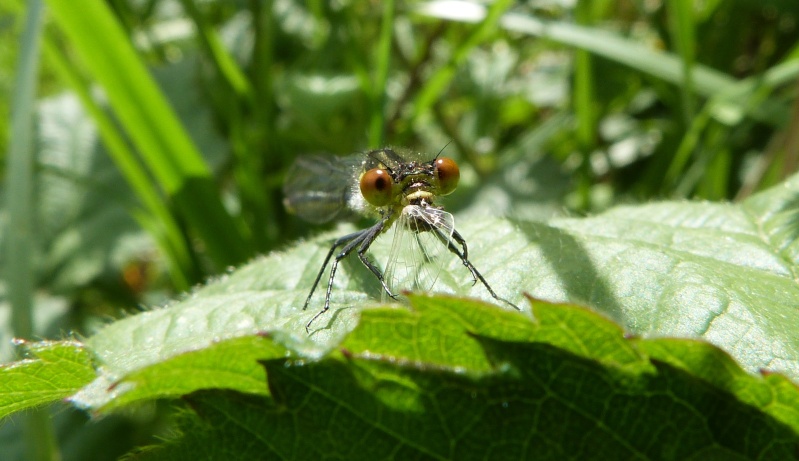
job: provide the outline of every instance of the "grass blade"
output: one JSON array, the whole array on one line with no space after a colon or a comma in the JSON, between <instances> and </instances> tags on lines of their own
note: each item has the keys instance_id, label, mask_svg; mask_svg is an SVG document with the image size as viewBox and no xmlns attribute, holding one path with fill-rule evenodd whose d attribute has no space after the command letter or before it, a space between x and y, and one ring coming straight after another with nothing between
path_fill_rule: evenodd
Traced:
<instances>
[{"instance_id":1,"label":"grass blade","mask_svg":"<svg viewBox=\"0 0 799 461\"><path fill-rule=\"evenodd\" d=\"M34 186L33 167L35 158L33 152L33 122L39 63L40 35L43 7L39 1L28 4L26 27L21 42L20 53L16 73L16 91L12 94L10 138L6 198L6 207L9 223L7 227L4 272L6 279L9 299L12 306L12 324L15 336L29 339L33 337L32 305L34 282L33 258L35 237L34 232L35 207L33 194Z\"/></svg>"},{"instance_id":2,"label":"grass blade","mask_svg":"<svg viewBox=\"0 0 799 461\"><path fill-rule=\"evenodd\" d=\"M488 37L495 30L505 11L512 6L513 2L505 0L495 1L480 19L482 21L452 53L450 61L436 70L430 77L418 95L413 106L413 119L425 112L435 103L453 78L458 67L468 56L469 52L475 47L484 42Z\"/></svg>"},{"instance_id":3,"label":"grass blade","mask_svg":"<svg viewBox=\"0 0 799 461\"><path fill-rule=\"evenodd\" d=\"M15 91L12 96L10 145L8 154L7 199L6 207L9 221L6 234L5 265L3 269L6 279L9 300L12 307L12 324L15 336L25 338L33 338L33 293L35 286L34 256L36 207L34 201L34 180L33 121L40 52L41 33L45 8L40 0L33 0L27 3L27 18L20 46L19 62L17 66ZM48 461L60 458L55 440L52 424L46 410L38 409L26 415L23 432L28 459L36 461Z\"/></svg>"},{"instance_id":4,"label":"grass blade","mask_svg":"<svg viewBox=\"0 0 799 461\"><path fill-rule=\"evenodd\" d=\"M689 124L694 115L693 84L693 70L695 62L695 39L693 17L693 6L691 0L678 0L667 4L671 34L678 50L682 61L682 82L680 86L684 123Z\"/></svg>"},{"instance_id":5,"label":"grass blade","mask_svg":"<svg viewBox=\"0 0 799 461\"><path fill-rule=\"evenodd\" d=\"M513 13L503 14L499 22L507 30L540 37L566 45L582 49L674 84L681 84L684 78L682 61L676 55L655 50L647 46L625 38L605 30L556 21L546 21L530 16ZM445 2L433 1L423 5L419 12L429 16L465 22L478 22L487 17L488 13L484 7L468 2L449 1ZM708 97L735 86L736 80L724 73L702 65L695 65L692 72L692 81L697 94ZM455 8L455 4L462 5L462 8Z\"/></svg>"},{"instance_id":6,"label":"grass blade","mask_svg":"<svg viewBox=\"0 0 799 461\"><path fill-rule=\"evenodd\" d=\"M55 20L64 31L87 67L105 90L111 105L147 166L165 193L175 202L176 208L206 245L209 255L219 268L241 262L251 254L248 242L248 229L225 210L208 167L133 48L107 5L103 2L95 1L83 8L76 8L67 2L51 1L50 5Z\"/></svg>"},{"instance_id":7,"label":"grass blade","mask_svg":"<svg viewBox=\"0 0 799 461\"><path fill-rule=\"evenodd\" d=\"M587 51L578 49L575 54L574 71L574 88L573 105L577 121L576 133L582 157L579 182L578 186L579 208L588 209L590 205L591 183L592 185L590 157L595 145L596 135L596 117L594 107L594 79L591 55ZM577 2L576 11L576 17L581 24L588 25L591 21L591 3L585 0Z\"/></svg>"},{"instance_id":8,"label":"grass blade","mask_svg":"<svg viewBox=\"0 0 799 461\"><path fill-rule=\"evenodd\" d=\"M380 40L377 49L376 70L372 90L372 106L369 133L369 147L378 148L384 145L385 139L385 98L391 54L391 46L395 13L395 1L388 0L383 3L383 13Z\"/></svg>"},{"instance_id":9,"label":"grass blade","mask_svg":"<svg viewBox=\"0 0 799 461\"><path fill-rule=\"evenodd\" d=\"M118 126L91 96L89 87L68 63L62 53L55 46L49 37L45 34L43 51L47 60L58 74L72 89L96 124L108 153L144 207L147 213L132 209L133 214L143 227L149 231L167 258L170 276L176 288L180 290L186 290L200 279L199 269L194 266L194 260L185 238L177 222L156 190L152 186L149 176L126 141Z\"/></svg>"}]
</instances>

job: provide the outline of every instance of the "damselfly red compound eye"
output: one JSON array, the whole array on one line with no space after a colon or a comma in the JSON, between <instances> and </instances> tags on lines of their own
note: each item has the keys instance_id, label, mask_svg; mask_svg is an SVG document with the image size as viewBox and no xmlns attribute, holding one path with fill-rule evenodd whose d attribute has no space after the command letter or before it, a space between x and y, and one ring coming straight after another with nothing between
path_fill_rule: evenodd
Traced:
<instances>
[{"instance_id":1,"label":"damselfly red compound eye","mask_svg":"<svg viewBox=\"0 0 799 461\"><path fill-rule=\"evenodd\" d=\"M386 170L376 168L365 172L361 177L360 182L360 191L366 201L373 205L378 207L386 205L392 200L392 191L393 181L390 175Z\"/></svg>"},{"instance_id":2,"label":"damselfly red compound eye","mask_svg":"<svg viewBox=\"0 0 799 461\"><path fill-rule=\"evenodd\" d=\"M454 160L447 158L440 158L435 161L435 174L438 180L439 186L439 195L448 195L456 189L460 178L460 171L458 165Z\"/></svg>"}]
</instances>

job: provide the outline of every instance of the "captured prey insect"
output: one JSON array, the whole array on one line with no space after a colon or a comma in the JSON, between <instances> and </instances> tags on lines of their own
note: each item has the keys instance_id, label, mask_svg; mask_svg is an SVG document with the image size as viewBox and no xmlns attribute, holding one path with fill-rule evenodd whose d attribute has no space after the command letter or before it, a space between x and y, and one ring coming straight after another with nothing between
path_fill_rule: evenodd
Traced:
<instances>
[{"instance_id":1,"label":"captured prey insect","mask_svg":"<svg viewBox=\"0 0 799 461\"><path fill-rule=\"evenodd\" d=\"M307 308L328 264L335 254L331 267L323 308L306 325L307 331L315 320L329 310L332 287L339 262L355 250L362 262L380 282L386 295L396 300L397 288L428 290L433 287L443 264L443 253L450 252L457 256L471 273L474 283L480 281L493 298L520 310L516 305L497 295L482 275L468 259L468 249L464 239L455 229L453 216L435 204L437 197L451 194L457 186L460 176L459 166L451 159L437 156L431 160L421 154L405 150L384 148L349 157L304 156L298 158L288 172L284 186L284 204L289 211L312 223L322 223L353 213L375 216L378 220L373 226L341 237L333 243L312 286L303 308ZM392 227L396 229L384 275L365 253L378 236Z\"/></svg>"}]
</instances>

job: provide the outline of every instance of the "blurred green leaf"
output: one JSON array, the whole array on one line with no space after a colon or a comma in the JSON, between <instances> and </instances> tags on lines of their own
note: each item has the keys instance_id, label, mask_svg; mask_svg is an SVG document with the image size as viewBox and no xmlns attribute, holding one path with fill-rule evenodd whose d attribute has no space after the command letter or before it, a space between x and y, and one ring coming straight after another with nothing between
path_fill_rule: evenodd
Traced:
<instances>
[{"instance_id":1,"label":"blurred green leaf","mask_svg":"<svg viewBox=\"0 0 799 461\"><path fill-rule=\"evenodd\" d=\"M563 21L548 21L526 14L507 13L498 21L505 30L542 37L555 42L585 50L679 86L686 79L681 58L671 53L662 51L598 27L586 27ZM799 65L795 59L767 71L763 78L757 79L758 86L752 89L753 81L738 82L731 76L705 65L699 64L692 65L691 74L693 90L699 95L707 97L721 96L716 112L720 115L729 112L736 114L748 114L776 125L781 121L774 118L774 111L758 111L749 100L762 98L778 86L790 82L799 75ZM430 1L422 5L419 11L428 16L464 22L477 22L488 16L484 7L467 2L454 2ZM731 114L723 120L736 116Z\"/></svg>"},{"instance_id":2,"label":"blurred green leaf","mask_svg":"<svg viewBox=\"0 0 799 461\"><path fill-rule=\"evenodd\" d=\"M40 272L50 290L69 294L107 274L120 274L125 265L152 254L155 249L152 240L147 237L131 216L134 200L129 188L121 178L118 171L98 144L97 131L75 97L66 94L43 101L39 106L37 142L39 155L38 166L37 196L39 200L38 236L43 255Z\"/></svg>"},{"instance_id":3,"label":"blurred green leaf","mask_svg":"<svg viewBox=\"0 0 799 461\"><path fill-rule=\"evenodd\" d=\"M138 210L137 199L98 138L98 130L78 100L72 94L63 94L40 101L37 113L37 130L35 139L37 150L39 212L37 234L43 255L42 275L50 289L66 294L94 282L100 277L119 276L127 265L140 261L152 262L156 266L164 262L153 258L156 253L154 242L134 219ZM202 148L206 162L215 169L219 169L224 159L225 142L213 128L212 115L207 107L200 103L197 89L190 84L196 77L197 60L187 57L177 64L156 69L154 76L165 91L195 143Z\"/></svg>"},{"instance_id":4,"label":"blurred green leaf","mask_svg":"<svg viewBox=\"0 0 799 461\"><path fill-rule=\"evenodd\" d=\"M166 194L177 203L177 210L204 241L211 257L218 266L223 267L245 260L249 254L248 245L248 231L224 208L208 167L143 64L108 6L101 2L92 2L93 7L77 10L57 1L49 3L54 20L64 31L88 68L103 87L116 114L120 119L143 161Z\"/></svg>"}]
</instances>

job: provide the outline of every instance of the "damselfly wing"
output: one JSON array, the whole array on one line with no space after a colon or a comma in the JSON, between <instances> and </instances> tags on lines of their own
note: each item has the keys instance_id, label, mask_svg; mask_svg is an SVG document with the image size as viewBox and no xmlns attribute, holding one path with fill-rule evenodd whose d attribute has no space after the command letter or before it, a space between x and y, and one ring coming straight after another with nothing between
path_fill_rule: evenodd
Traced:
<instances>
[{"instance_id":1,"label":"damselfly wing","mask_svg":"<svg viewBox=\"0 0 799 461\"><path fill-rule=\"evenodd\" d=\"M454 216L440 208L409 205L403 208L393 228L394 234L385 273L388 286L395 294L401 290L422 291L431 291L447 258L450 253L446 242L451 242L454 229Z\"/></svg>"}]
</instances>

